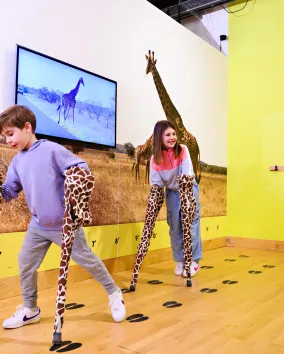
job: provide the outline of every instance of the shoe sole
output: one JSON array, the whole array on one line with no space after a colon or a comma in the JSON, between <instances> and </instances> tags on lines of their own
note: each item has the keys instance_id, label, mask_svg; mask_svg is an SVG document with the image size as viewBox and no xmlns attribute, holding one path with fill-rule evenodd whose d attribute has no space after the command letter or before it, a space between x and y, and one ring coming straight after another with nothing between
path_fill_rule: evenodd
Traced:
<instances>
[{"instance_id":1,"label":"shoe sole","mask_svg":"<svg viewBox=\"0 0 284 354\"><path fill-rule=\"evenodd\" d=\"M123 322L126 316L126 314L124 317L118 320L113 318L113 319L115 323L119 323Z\"/></svg>"},{"instance_id":2,"label":"shoe sole","mask_svg":"<svg viewBox=\"0 0 284 354\"><path fill-rule=\"evenodd\" d=\"M14 326L6 326L2 325L3 328L6 329L14 329L22 327L26 325L32 324L40 322L40 319L33 319L35 320L30 320L29 322L21 324L22 325Z\"/></svg>"},{"instance_id":3,"label":"shoe sole","mask_svg":"<svg viewBox=\"0 0 284 354\"><path fill-rule=\"evenodd\" d=\"M196 271L195 272L193 275L190 276L193 277L197 274L200 269L200 268ZM185 276L183 274L181 275L185 278L188 276Z\"/></svg>"},{"instance_id":4,"label":"shoe sole","mask_svg":"<svg viewBox=\"0 0 284 354\"><path fill-rule=\"evenodd\" d=\"M114 317L112 313L112 317L114 321L114 322L118 323L123 322L126 316L126 309L123 316L122 314L121 317L116 319Z\"/></svg>"}]
</instances>

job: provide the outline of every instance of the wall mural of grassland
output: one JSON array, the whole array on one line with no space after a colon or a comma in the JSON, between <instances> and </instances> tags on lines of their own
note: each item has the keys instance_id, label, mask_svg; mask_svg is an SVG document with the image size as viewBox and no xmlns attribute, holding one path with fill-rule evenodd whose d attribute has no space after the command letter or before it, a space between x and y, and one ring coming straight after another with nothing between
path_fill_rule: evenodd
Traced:
<instances>
[{"instance_id":1,"label":"wall mural of grassland","mask_svg":"<svg viewBox=\"0 0 284 354\"><path fill-rule=\"evenodd\" d=\"M71 151L75 151L78 156L86 161L95 177L95 188L90 201L90 208L93 219L93 225L109 225L121 223L131 223L144 221L145 213L150 187L145 180L146 165L144 161L140 166L140 180L136 180L135 170L132 165L136 162L133 157L134 147L131 148L131 144L118 145L116 149L108 152L88 149L79 152L73 147L67 146ZM221 216L226 214L226 167L210 166L202 163L202 174L200 185L201 217ZM19 198L3 205L2 215L0 223L1 227L1 233L10 232L25 231L28 225L30 218L30 213L25 201L24 194L21 192ZM1 167L5 172L16 152L4 144L0 145ZM166 220L165 202L157 220Z\"/></svg>"}]
</instances>

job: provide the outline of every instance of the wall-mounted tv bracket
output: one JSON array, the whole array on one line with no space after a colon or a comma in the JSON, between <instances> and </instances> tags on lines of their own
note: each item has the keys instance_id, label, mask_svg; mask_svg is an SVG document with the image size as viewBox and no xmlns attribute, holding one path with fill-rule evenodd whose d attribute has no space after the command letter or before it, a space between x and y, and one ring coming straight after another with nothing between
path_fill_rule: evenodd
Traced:
<instances>
[{"instance_id":1,"label":"wall-mounted tv bracket","mask_svg":"<svg viewBox=\"0 0 284 354\"><path fill-rule=\"evenodd\" d=\"M284 171L284 166L281 166L276 165L272 166L269 166L269 170L272 171L276 171L276 172L280 171Z\"/></svg>"}]
</instances>

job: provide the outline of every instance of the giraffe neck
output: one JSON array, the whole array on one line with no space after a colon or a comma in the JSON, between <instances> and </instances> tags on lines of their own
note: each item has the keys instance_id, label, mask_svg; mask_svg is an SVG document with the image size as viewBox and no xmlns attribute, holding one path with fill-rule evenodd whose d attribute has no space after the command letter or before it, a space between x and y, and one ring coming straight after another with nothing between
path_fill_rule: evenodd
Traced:
<instances>
[{"instance_id":1,"label":"giraffe neck","mask_svg":"<svg viewBox=\"0 0 284 354\"><path fill-rule=\"evenodd\" d=\"M78 82L76 86L72 91L71 89L71 92L74 98L75 96L76 98L76 94L77 95L79 90L80 84L81 83L79 79Z\"/></svg>"},{"instance_id":2,"label":"giraffe neck","mask_svg":"<svg viewBox=\"0 0 284 354\"><path fill-rule=\"evenodd\" d=\"M152 72L152 73L154 81L160 100L166 116L167 120L173 123L179 129L185 128L184 127L181 117L179 113L175 107L168 94L160 76L158 71L155 66Z\"/></svg>"}]
</instances>

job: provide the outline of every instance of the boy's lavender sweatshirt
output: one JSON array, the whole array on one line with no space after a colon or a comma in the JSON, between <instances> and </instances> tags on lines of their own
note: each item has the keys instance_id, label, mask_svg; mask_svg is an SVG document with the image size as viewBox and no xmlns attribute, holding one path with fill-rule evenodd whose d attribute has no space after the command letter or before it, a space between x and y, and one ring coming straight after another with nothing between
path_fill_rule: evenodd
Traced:
<instances>
[{"instance_id":1,"label":"boy's lavender sweatshirt","mask_svg":"<svg viewBox=\"0 0 284 354\"><path fill-rule=\"evenodd\" d=\"M35 227L44 230L61 230L63 220L64 208L63 200L64 196L64 170L73 166L77 166L88 169L87 164L82 160L71 153L64 147L56 143L43 139L35 142L28 150L24 150L18 153L13 159L8 169L5 183L3 184L2 191L5 200L9 201L13 198L17 198L19 193L23 190L32 218L28 227Z\"/></svg>"}]
</instances>

